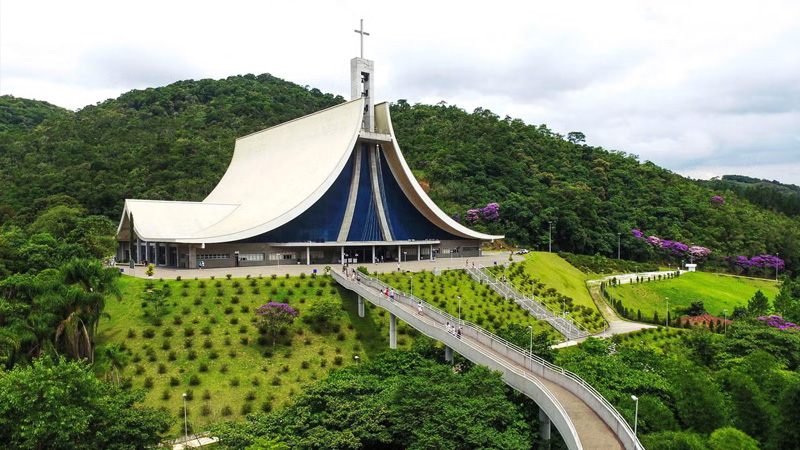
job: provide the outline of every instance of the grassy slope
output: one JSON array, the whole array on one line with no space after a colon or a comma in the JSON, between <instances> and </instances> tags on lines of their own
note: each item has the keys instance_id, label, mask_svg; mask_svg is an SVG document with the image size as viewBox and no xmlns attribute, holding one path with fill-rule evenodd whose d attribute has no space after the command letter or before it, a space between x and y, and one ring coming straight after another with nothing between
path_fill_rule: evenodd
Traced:
<instances>
[{"instance_id":1,"label":"grassy slope","mask_svg":"<svg viewBox=\"0 0 800 450\"><path fill-rule=\"evenodd\" d=\"M327 277L301 280L297 277L289 278L240 280L242 294L236 294L235 280L205 280L207 288L201 289L197 280L189 280L183 297L183 282L165 281L172 286L172 294L162 315L163 324L155 327L150 306L143 309L140 297L147 281L125 276L121 280L122 300L109 300L106 310L112 319L101 321L98 344L114 343L126 345L132 356L122 376L131 377L133 388L143 388L147 378L152 379L152 386L147 395L146 404L165 408L177 418L172 433L181 434L183 416L182 393L193 391L193 399L188 402L189 425L199 430L219 420L242 417L244 412L281 405L306 384L327 376L328 372L337 366L336 358L341 357L341 364L352 364L356 354L365 359L388 349L388 313L367 307L367 318L358 319L354 298ZM288 334L290 347L279 342L275 347L258 344L258 330L250 325L254 317L254 309L269 301L286 302L301 312ZM344 312L339 321L339 329L317 330L302 321L303 313L317 298L317 289L321 289L324 296L342 301ZM400 322L398 342L400 348L409 346L414 331ZM155 337L149 339L142 337L145 329L155 329ZM200 385L190 387L189 380L194 374L200 378ZM261 293L254 294L250 282L255 281ZM196 360L189 360L190 349L197 353ZM194 336L186 337L186 329L194 329ZM226 406L232 410L228 417L222 413ZM171 338L163 335L168 329L175 333ZM176 355L175 361L167 360L171 351ZM172 376L178 381L176 386L169 385ZM201 364L207 364L208 372L201 372ZM218 295L217 281L221 283L222 295ZM166 373L159 374L159 366L163 364ZM233 296L239 296L239 303L233 304ZM150 361L148 347L156 359ZM205 390L211 395L209 399L203 399ZM165 342L169 342L169 350L162 349ZM207 336L203 332L205 326L211 332ZM191 349L185 348L187 340L191 343ZM136 337L127 337L130 329ZM273 356L264 356L267 350L272 352ZM320 287L321 280L326 282L326 287ZM243 312L242 307L248 307L250 312ZM156 288L162 284L156 279ZM314 287L307 286L313 280Z\"/></svg>"},{"instance_id":2,"label":"grassy slope","mask_svg":"<svg viewBox=\"0 0 800 450\"><path fill-rule=\"evenodd\" d=\"M670 309L689 306L692 302L703 301L705 307L711 314L722 317L724 308L730 314L735 306L746 306L748 301L759 288L771 301L778 294L779 287L776 281L698 272L683 274L676 279L635 284L626 284L618 287L608 288L608 292L627 307L636 310L641 309L643 317L652 318L654 312L658 310L661 320L665 313L665 297L669 297Z\"/></svg>"},{"instance_id":3,"label":"grassy slope","mask_svg":"<svg viewBox=\"0 0 800 450\"><path fill-rule=\"evenodd\" d=\"M516 323L524 326L533 325L535 333L548 330L556 340L562 337L548 323L536 319L518 305L506 301L487 286L479 286L464 270L443 271L443 276L435 277L432 272L413 273L414 295L439 308L457 317L458 313L458 296L461 296L461 315L464 320L475 323L492 332L496 332L506 323ZM380 274L380 279L398 289L409 292L411 280L408 274L392 273Z\"/></svg>"},{"instance_id":4,"label":"grassy slope","mask_svg":"<svg viewBox=\"0 0 800 450\"><path fill-rule=\"evenodd\" d=\"M586 288L585 281L593 277L585 274L554 253L540 252L533 252L526 255L525 272L531 274L532 277L537 278L549 288L553 288L561 294L572 298L574 303L596 310L596 306Z\"/></svg>"}]
</instances>

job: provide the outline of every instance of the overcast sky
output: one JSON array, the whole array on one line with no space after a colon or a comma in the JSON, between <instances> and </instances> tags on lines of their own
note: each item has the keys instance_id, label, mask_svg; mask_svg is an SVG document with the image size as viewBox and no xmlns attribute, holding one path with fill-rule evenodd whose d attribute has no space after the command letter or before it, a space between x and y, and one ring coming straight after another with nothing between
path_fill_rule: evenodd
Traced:
<instances>
[{"instance_id":1,"label":"overcast sky","mask_svg":"<svg viewBox=\"0 0 800 450\"><path fill-rule=\"evenodd\" d=\"M48 101L73 110L137 89L166 85L179 80L266 73L327 92L349 96L349 59L359 54L359 35L352 31L365 19L365 57L376 61L376 99L433 104L443 100L471 112L478 106L562 133L581 130L587 137L587 144L628 152L678 173L700 179L725 174L740 174L800 185L800 1L772 1L640 1L394 1L172 1L0 0L0 94Z\"/></svg>"}]
</instances>

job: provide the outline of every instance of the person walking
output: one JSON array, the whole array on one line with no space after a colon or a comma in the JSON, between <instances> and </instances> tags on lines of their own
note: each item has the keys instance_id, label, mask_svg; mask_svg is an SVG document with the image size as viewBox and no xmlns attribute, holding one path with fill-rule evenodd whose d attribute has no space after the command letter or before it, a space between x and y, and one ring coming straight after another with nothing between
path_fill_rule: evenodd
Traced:
<instances>
[{"instance_id":1,"label":"person walking","mask_svg":"<svg viewBox=\"0 0 800 450\"><path fill-rule=\"evenodd\" d=\"M389 295L390 301L392 301L393 303L395 296L395 292L393 288L390 290L389 291Z\"/></svg>"},{"instance_id":2,"label":"person walking","mask_svg":"<svg viewBox=\"0 0 800 450\"><path fill-rule=\"evenodd\" d=\"M418 302L418 315L422 315L423 313L423 306L421 302Z\"/></svg>"},{"instance_id":3,"label":"person walking","mask_svg":"<svg viewBox=\"0 0 800 450\"><path fill-rule=\"evenodd\" d=\"M457 338L460 339L461 339L462 333L462 326L459 326L457 332Z\"/></svg>"}]
</instances>

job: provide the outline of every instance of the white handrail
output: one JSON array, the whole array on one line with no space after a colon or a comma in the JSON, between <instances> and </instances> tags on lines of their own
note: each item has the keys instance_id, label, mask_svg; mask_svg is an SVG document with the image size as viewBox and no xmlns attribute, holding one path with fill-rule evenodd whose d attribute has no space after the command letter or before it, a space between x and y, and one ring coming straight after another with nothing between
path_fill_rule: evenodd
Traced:
<instances>
[{"instance_id":1,"label":"white handrail","mask_svg":"<svg viewBox=\"0 0 800 450\"><path fill-rule=\"evenodd\" d=\"M426 308L452 321L483 335L515 352L519 353L524 357L551 371L569 378L576 382L604 406L606 410L612 414L623 429L633 440L638 448L643 448L639 442L631 427L624 418L610 402L597 390L578 375L557 365L549 362L527 350L520 347L490 332L475 324L458 318L408 293L395 289L396 298L403 297L415 303L420 303ZM380 291L386 288L393 289L391 285L369 275L359 272L361 284L375 288ZM344 275L334 272L339 278L346 279Z\"/></svg>"},{"instance_id":2,"label":"white handrail","mask_svg":"<svg viewBox=\"0 0 800 450\"><path fill-rule=\"evenodd\" d=\"M510 297L517 303L524 308L529 310L537 319L545 320L549 323L568 339L578 339L590 335L589 331L584 328L581 324L570 317L569 320L559 314L547 304L542 302L538 302L535 297L531 298L520 292L512 282L508 281L502 282L496 277L488 275L488 271L483 265L478 268L467 268L467 273L480 281L486 280L488 285L505 297Z\"/></svg>"}]
</instances>

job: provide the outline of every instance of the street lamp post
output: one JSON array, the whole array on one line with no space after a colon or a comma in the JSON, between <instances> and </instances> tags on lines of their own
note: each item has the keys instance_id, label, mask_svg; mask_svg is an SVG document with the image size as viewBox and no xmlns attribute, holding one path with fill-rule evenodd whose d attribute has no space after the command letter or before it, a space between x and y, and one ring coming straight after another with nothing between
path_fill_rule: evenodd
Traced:
<instances>
[{"instance_id":1,"label":"street lamp post","mask_svg":"<svg viewBox=\"0 0 800 450\"><path fill-rule=\"evenodd\" d=\"M724 309L724 332L726 335L727 331L727 309Z\"/></svg>"},{"instance_id":2,"label":"street lamp post","mask_svg":"<svg viewBox=\"0 0 800 450\"><path fill-rule=\"evenodd\" d=\"M410 293L413 298L413 275L410 275Z\"/></svg>"},{"instance_id":3,"label":"street lamp post","mask_svg":"<svg viewBox=\"0 0 800 450\"><path fill-rule=\"evenodd\" d=\"M358 355L355 355L354 358L356 364L359 364L359 361L360 359Z\"/></svg>"},{"instance_id":4,"label":"street lamp post","mask_svg":"<svg viewBox=\"0 0 800 450\"><path fill-rule=\"evenodd\" d=\"M779 271L778 257L779 253L776 252L775 256L776 274L776 279L774 280L778 281L778 269Z\"/></svg>"},{"instance_id":5,"label":"street lamp post","mask_svg":"<svg viewBox=\"0 0 800 450\"><path fill-rule=\"evenodd\" d=\"M183 393L184 408L184 412L185 432L185 442L189 443L188 442L188 429L187 412L187 408L186 404L187 394Z\"/></svg>"},{"instance_id":6,"label":"street lamp post","mask_svg":"<svg viewBox=\"0 0 800 450\"><path fill-rule=\"evenodd\" d=\"M667 328L669 327L668 322L669 324L669 297L665 297L666 303L666 310L665 323L665 327Z\"/></svg>"},{"instance_id":7,"label":"street lamp post","mask_svg":"<svg viewBox=\"0 0 800 450\"><path fill-rule=\"evenodd\" d=\"M404 262L407 262L407 253L405 250L403 253L404 258Z\"/></svg>"},{"instance_id":8,"label":"street lamp post","mask_svg":"<svg viewBox=\"0 0 800 450\"><path fill-rule=\"evenodd\" d=\"M621 258L621 233L619 232L617 233L618 237L618 255L617 259L620 260Z\"/></svg>"},{"instance_id":9,"label":"street lamp post","mask_svg":"<svg viewBox=\"0 0 800 450\"><path fill-rule=\"evenodd\" d=\"M533 332L532 325L528 325L528 327L530 331L530 345L529 350L530 364L530 368L532 371L532 362L533 360L532 355L533 357L532 350L532 336Z\"/></svg>"},{"instance_id":10,"label":"street lamp post","mask_svg":"<svg viewBox=\"0 0 800 450\"><path fill-rule=\"evenodd\" d=\"M548 221L549 225L549 252L552 253L552 221Z\"/></svg>"},{"instance_id":11,"label":"street lamp post","mask_svg":"<svg viewBox=\"0 0 800 450\"><path fill-rule=\"evenodd\" d=\"M457 296L458 300L458 314L459 324L462 324L461 319L461 296Z\"/></svg>"},{"instance_id":12,"label":"street lamp post","mask_svg":"<svg viewBox=\"0 0 800 450\"><path fill-rule=\"evenodd\" d=\"M634 395L631 395L631 399L635 401L635 412L634 431L634 435L638 434L637 433L638 423L638 397Z\"/></svg>"}]
</instances>

